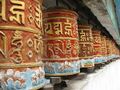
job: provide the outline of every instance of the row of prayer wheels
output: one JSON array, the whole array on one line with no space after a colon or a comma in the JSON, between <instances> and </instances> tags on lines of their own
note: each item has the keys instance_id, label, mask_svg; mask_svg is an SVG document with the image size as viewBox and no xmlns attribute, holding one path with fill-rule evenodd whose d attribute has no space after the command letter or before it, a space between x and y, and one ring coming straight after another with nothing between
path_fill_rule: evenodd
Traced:
<instances>
[{"instance_id":1,"label":"row of prayer wheels","mask_svg":"<svg viewBox=\"0 0 120 90\"><path fill-rule=\"evenodd\" d=\"M100 31L101 30L93 30L91 26L87 25L78 25L77 22L78 14L73 11L60 8L55 9L55 8L44 11L42 16L42 9L41 11L42 4L42 0L18 0L20 1L14 0L0 0L1 9L0 14L0 79L1 87L5 90L25 90L36 89L41 87L44 86L45 82L46 82L45 78L45 74L48 76L64 76L76 74L80 72L80 68L83 67L93 67L95 62L94 61L94 57L104 57L113 55L117 55L119 54L119 50L113 42L107 37L102 35ZM102 62L103 62L103 58L95 58L97 63Z\"/></svg>"},{"instance_id":2,"label":"row of prayer wheels","mask_svg":"<svg viewBox=\"0 0 120 90\"><path fill-rule=\"evenodd\" d=\"M83 24L79 25L78 26L77 21L78 15L74 11L68 10L61 8L52 8L45 11L44 12L43 16L44 32L43 38L44 46L44 52L43 61L45 65L45 72L47 76L63 76L72 75L80 72L80 68L92 68L96 65L94 64L99 64L104 63L113 58L118 56L119 54L119 50L116 45L114 41L112 40L107 36L103 35L103 34L100 30L96 28L92 28L92 26Z\"/></svg>"}]
</instances>

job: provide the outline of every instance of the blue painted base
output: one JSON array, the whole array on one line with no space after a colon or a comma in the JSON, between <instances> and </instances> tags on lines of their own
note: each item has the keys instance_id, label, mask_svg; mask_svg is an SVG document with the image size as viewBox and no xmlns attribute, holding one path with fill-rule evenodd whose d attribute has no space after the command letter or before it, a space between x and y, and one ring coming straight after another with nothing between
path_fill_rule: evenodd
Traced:
<instances>
[{"instance_id":1,"label":"blue painted base","mask_svg":"<svg viewBox=\"0 0 120 90\"><path fill-rule=\"evenodd\" d=\"M2 86L3 90L28 90L36 88L35 89L41 88L45 84L46 80L44 77L45 76L44 69L40 67L35 67L37 68L25 68L21 70L13 69L0 70L0 79Z\"/></svg>"},{"instance_id":2,"label":"blue painted base","mask_svg":"<svg viewBox=\"0 0 120 90\"><path fill-rule=\"evenodd\" d=\"M80 72L80 61L72 61L70 62L67 61L63 62L45 62L45 74L49 76L62 76L75 74Z\"/></svg>"},{"instance_id":3,"label":"blue painted base","mask_svg":"<svg viewBox=\"0 0 120 90\"><path fill-rule=\"evenodd\" d=\"M104 57L96 57L95 59L94 57L95 63L96 64L100 64L106 62Z\"/></svg>"}]
</instances>

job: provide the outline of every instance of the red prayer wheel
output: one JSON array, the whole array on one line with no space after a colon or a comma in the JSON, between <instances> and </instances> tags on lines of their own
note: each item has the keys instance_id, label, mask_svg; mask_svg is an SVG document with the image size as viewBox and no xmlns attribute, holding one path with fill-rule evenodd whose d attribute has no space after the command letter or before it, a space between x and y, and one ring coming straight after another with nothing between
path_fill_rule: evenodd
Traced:
<instances>
[{"instance_id":1,"label":"red prayer wheel","mask_svg":"<svg viewBox=\"0 0 120 90\"><path fill-rule=\"evenodd\" d=\"M92 27L88 25L79 25L78 28L79 28L78 33L79 31L79 55L80 59L86 59L93 58L93 43L92 30L91 29Z\"/></svg>"},{"instance_id":2,"label":"red prayer wheel","mask_svg":"<svg viewBox=\"0 0 120 90\"><path fill-rule=\"evenodd\" d=\"M116 52L116 46L114 41L111 41L111 50L112 54L115 54Z\"/></svg>"},{"instance_id":3,"label":"red prayer wheel","mask_svg":"<svg viewBox=\"0 0 120 90\"><path fill-rule=\"evenodd\" d=\"M93 45L94 51L93 52L94 56L101 56L102 55L101 48L101 31L94 29L92 30L93 40Z\"/></svg>"},{"instance_id":4,"label":"red prayer wheel","mask_svg":"<svg viewBox=\"0 0 120 90\"><path fill-rule=\"evenodd\" d=\"M44 12L44 17L43 21L44 25L44 51L45 51L44 55L45 71L47 76L62 76L75 74L80 72L79 58L78 55L78 36L77 19L77 14L73 11L60 8L52 8L54 9L49 9L45 11Z\"/></svg>"},{"instance_id":5,"label":"red prayer wheel","mask_svg":"<svg viewBox=\"0 0 120 90\"><path fill-rule=\"evenodd\" d=\"M42 14L41 9L42 1L38 0L0 0L0 45L0 82L3 88L3 90L26 90L35 89L39 88L44 85L44 81L45 81L44 77L45 73L44 72L44 68L43 64L41 60L43 51L43 43L41 34L42 32Z\"/></svg>"},{"instance_id":6,"label":"red prayer wheel","mask_svg":"<svg viewBox=\"0 0 120 90\"><path fill-rule=\"evenodd\" d=\"M92 59L93 57L93 43L92 30L91 31L92 27L89 25L80 25L78 26L79 38L79 57L81 61L81 68L90 68L94 67L94 60Z\"/></svg>"},{"instance_id":7,"label":"red prayer wheel","mask_svg":"<svg viewBox=\"0 0 120 90\"><path fill-rule=\"evenodd\" d=\"M107 37L107 50L108 62L113 58L112 55L112 44L111 39Z\"/></svg>"},{"instance_id":8,"label":"red prayer wheel","mask_svg":"<svg viewBox=\"0 0 120 90\"><path fill-rule=\"evenodd\" d=\"M111 55L111 42L109 38L107 37L106 41L107 39L107 55Z\"/></svg>"},{"instance_id":9,"label":"red prayer wheel","mask_svg":"<svg viewBox=\"0 0 120 90\"><path fill-rule=\"evenodd\" d=\"M101 36L101 50L102 56L107 56L107 52L106 41L106 36L102 35Z\"/></svg>"}]
</instances>

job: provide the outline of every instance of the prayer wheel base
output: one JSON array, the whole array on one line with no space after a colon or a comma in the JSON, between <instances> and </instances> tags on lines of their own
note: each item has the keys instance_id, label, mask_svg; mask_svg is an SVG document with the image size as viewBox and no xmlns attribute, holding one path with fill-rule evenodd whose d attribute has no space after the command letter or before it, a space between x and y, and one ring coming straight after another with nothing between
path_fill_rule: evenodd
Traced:
<instances>
[{"instance_id":1,"label":"prayer wheel base","mask_svg":"<svg viewBox=\"0 0 120 90\"><path fill-rule=\"evenodd\" d=\"M1 69L0 71L1 81L0 79L2 89L5 90L19 90L17 89L22 90L36 90L41 88L45 85L46 79L44 77L45 74L43 69L40 67L35 67L33 68L23 68L19 70L15 69L3 69L5 70Z\"/></svg>"},{"instance_id":2,"label":"prayer wheel base","mask_svg":"<svg viewBox=\"0 0 120 90\"><path fill-rule=\"evenodd\" d=\"M45 62L45 75L48 76L64 76L73 75L79 73L80 73L80 61L76 60L78 61L72 61L58 62Z\"/></svg>"}]
</instances>

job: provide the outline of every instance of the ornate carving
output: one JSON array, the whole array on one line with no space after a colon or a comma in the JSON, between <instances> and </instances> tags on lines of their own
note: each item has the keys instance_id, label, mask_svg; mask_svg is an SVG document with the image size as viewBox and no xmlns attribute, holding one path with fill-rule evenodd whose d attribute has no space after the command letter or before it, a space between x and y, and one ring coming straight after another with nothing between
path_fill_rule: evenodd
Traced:
<instances>
[{"instance_id":1,"label":"ornate carving","mask_svg":"<svg viewBox=\"0 0 120 90\"><path fill-rule=\"evenodd\" d=\"M33 53L30 49L30 51L28 51L28 57L31 58L33 57Z\"/></svg>"},{"instance_id":2,"label":"ornate carving","mask_svg":"<svg viewBox=\"0 0 120 90\"><path fill-rule=\"evenodd\" d=\"M14 5L10 8L10 12L14 15L11 15L9 19L11 20L9 21L14 21L14 19L17 23L21 24L25 24L25 16L24 12L25 8L25 3L22 1L14 0L10 0L10 2Z\"/></svg>"},{"instance_id":3,"label":"ornate carving","mask_svg":"<svg viewBox=\"0 0 120 90\"><path fill-rule=\"evenodd\" d=\"M52 23L44 21L47 23L44 24L45 30L45 34L48 35L46 34L57 35L58 36L63 35L69 37L74 36L73 32L74 32L72 29L72 25L70 21L69 20L68 18L66 21L67 22L52 22ZM64 29L63 30L63 28L64 28Z\"/></svg>"},{"instance_id":4,"label":"ornate carving","mask_svg":"<svg viewBox=\"0 0 120 90\"><path fill-rule=\"evenodd\" d=\"M35 23L38 28L42 28L42 15L41 8L39 4L40 4L38 0L37 6L36 4L35 8L35 12L36 10L35 15Z\"/></svg>"},{"instance_id":5,"label":"ornate carving","mask_svg":"<svg viewBox=\"0 0 120 90\"><path fill-rule=\"evenodd\" d=\"M29 12L28 20L31 25L33 22L34 22L37 28L43 29L42 28L42 16L41 7L39 1L36 0L35 2L37 3L34 5L31 4L31 2L29 2L30 5L28 9L30 13ZM33 13L34 11L34 15Z\"/></svg>"},{"instance_id":6,"label":"ornate carving","mask_svg":"<svg viewBox=\"0 0 120 90\"><path fill-rule=\"evenodd\" d=\"M53 24L54 26L55 34L59 35L63 34L62 25L62 23L60 22L54 22Z\"/></svg>"},{"instance_id":7,"label":"ornate carving","mask_svg":"<svg viewBox=\"0 0 120 90\"><path fill-rule=\"evenodd\" d=\"M1 70L0 68L0 77L3 73L5 76L8 76L4 78L6 79L1 81L0 79L1 83L2 83L1 86L3 90L7 90L8 88L12 90L19 90L17 89L25 90L29 87L31 89L33 89L34 85L35 87L38 86L39 86L39 88L43 86L45 81L44 77L45 73L44 74L43 68L36 67L35 69L33 68L24 68L24 70L21 70L21 72L16 69L7 69ZM36 82L33 81L35 80Z\"/></svg>"},{"instance_id":8,"label":"ornate carving","mask_svg":"<svg viewBox=\"0 0 120 90\"><path fill-rule=\"evenodd\" d=\"M6 44L7 41L6 40L7 38L5 34L1 31L0 32L0 37L1 35L0 40L0 45L1 49L0 47L0 53L5 57L3 58L7 58L7 52L6 54L7 46L7 42Z\"/></svg>"},{"instance_id":9,"label":"ornate carving","mask_svg":"<svg viewBox=\"0 0 120 90\"><path fill-rule=\"evenodd\" d=\"M34 34L34 48L35 52L41 55L43 55L43 43L41 33L37 33L39 34Z\"/></svg>"},{"instance_id":10,"label":"ornate carving","mask_svg":"<svg viewBox=\"0 0 120 90\"><path fill-rule=\"evenodd\" d=\"M79 72L80 65L80 61L76 60L78 61L73 61L67 62L69 61L61 62L45 62L45 67L46 75L53 76L59 76L72 75L73 73L76 74L74 73Z\"/></svg>"},{"instance_id":11,"label":"ornate carving","mask_svg":"<svg viewBox=\"0 0 120 90\"><path fill-rule=\"evenodd\" d=\"M81 42L91 42L92 41L92 37L90 33L90 30L88 29L89 30L85 29L87 30L81 29L79 31L79 38Z\"/></svg>"},{"instance_id":12,"label":"ornate carving","mask_svg":"<svg viewBox=\"0 0 120 90\"><path fill-rule=\"evenodd\" d=\"M44 30L45 34L53 34L52 25L51 23L47 23L47 21L44 25L44 28L45 32Z\"/></svg>"},{"instance_id":13,"label":"ornate carving","mask_svg":"<svg viewBox=\"0 0 120 90\"><path fill-rule=\"evenodd\" d=\"M60 68L59 66L59 70L63 72L65 69L72 69L73 67L71 63L66 61L67 62L64 62L61 66Z\"/></svg>"},{"instance_id":14,"label":"ornate carving","mask_svg":"<svg viewBox=\"0 0 120 90\"><path fill-rule=\"evenodd\" d=\"M32 6L31 4L29 7L30 16L29 14L28 20L31 25L34 20L34 18L32 14L31 15L32 11L33 13Z\"/></svg>"},{"instance_id":15,"label":"ornate carving","mask_svg":"<svg viewBox=\"0 0 120 90\"><path fill-rule=\"evenodd\" d=\"M33 41L31 38L29 39L28 39L27 43L28 47L31 47L29 48L33 47L34 42Z\"/></svg>"},{"instance_id":16,"label":"ornate carving","mask_svg":"<svg viewBox=\"0 0 120 90\"><path fill-rule=\"evenodd\" d=\"M15 32L12 39L11 45L14 47L10 55L12 60L13 60L14 63L18 64L22 63L22 59L23 61L21 52L23 44L22 39L22 35L20 34L23 34L19 31L15 31Z\"/></svg>"},{"instance_id":17,"label":"ornate carving","mask_svg":"<svg viewBox=\"0 0 120 90\"><path fill-rule=\"evenodd\" d=\"M64 29L65 27L65 35L72 36L73 35L72 26L72 25L69 21L68 19L67 22L64 23L65 25Z\"/></svg>"},{"instance_id":18,"label":"ornate carving","mask_svg":"<svg viewBox=\"0 0 120 90\"><path fill-rule=\"evenodd\" d=\"M66 57L71 57L72 50L71 41L69 40L67 40L66 47Z\"/></svg>"},{"instance_id":19,"label":"ornate carving","mask_svg":"<svg viewBox=\"0 0 120 90\"><path fill-rule=\"evenodd\" d=\"M86 25L79 25L79 31L78 29L79 33L79 55L80 59L86 59L93 56L93 41L92 43L93 39L92 36L91 27Z\"/></svg>"}]
</instances>

